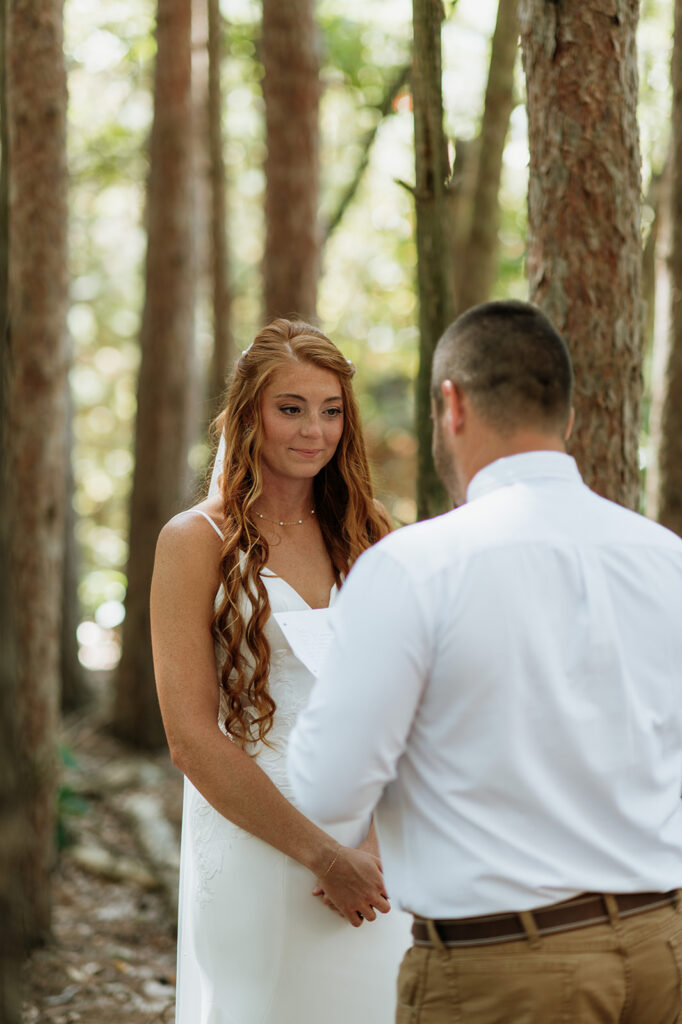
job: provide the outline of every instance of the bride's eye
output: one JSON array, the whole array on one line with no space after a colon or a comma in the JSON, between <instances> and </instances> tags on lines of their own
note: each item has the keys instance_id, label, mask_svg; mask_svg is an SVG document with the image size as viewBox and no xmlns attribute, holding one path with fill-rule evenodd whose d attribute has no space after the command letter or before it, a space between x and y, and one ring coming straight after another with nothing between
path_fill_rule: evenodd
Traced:
<instances>
[{"instance_id":1,"label":"bride's eye","mask_svg":"<svg viewBox=\"0 0 682 1024\"><path fill-rule=\"evenodd\" d=\"M343 411L342 407L332 407L325 410L325 414L330 418L337 418L342 415Z\"/></svg>"},{"instance_id":2,"label":"bride's eye","mask_svg":"<svg viewBox=\"0 0 682 1024\"><path fill-rule=\"evenodd\" d=\"M294 415L300 412L300 407L288 405L280 407L280 411L286 415Z\"/></svg>"}]
</instances>

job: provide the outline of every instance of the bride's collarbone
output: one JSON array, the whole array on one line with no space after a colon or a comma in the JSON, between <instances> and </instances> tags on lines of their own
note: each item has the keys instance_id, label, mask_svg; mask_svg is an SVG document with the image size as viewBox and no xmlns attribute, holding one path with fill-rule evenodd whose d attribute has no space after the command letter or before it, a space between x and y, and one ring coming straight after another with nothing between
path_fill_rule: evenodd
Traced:
<instances>
[{"instance_id":1,"label":"bride's collarbone","mask_svg":"<svg viewBox=\"0 0 682 1024\"><path fill-rule=\"evenodd\" d=\"M265 571L281 579L296 591L309 607L324 607L328 605L330 592L335 580L332 565L324 544L311 543L307 544L284 541L280 545L270 545L270 554Z\"/></svg>"}]
</instances>

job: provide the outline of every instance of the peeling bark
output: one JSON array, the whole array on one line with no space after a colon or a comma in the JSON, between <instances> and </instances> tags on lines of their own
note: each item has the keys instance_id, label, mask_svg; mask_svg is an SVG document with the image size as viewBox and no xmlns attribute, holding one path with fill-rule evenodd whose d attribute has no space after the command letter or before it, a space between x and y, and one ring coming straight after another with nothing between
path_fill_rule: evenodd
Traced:
<instances>
[{"instance_id":1,"label":"peeling bark","mask_svg":"<svg viewBox=\"0 0 682 1024\"><path fill-rule=\"evenodd\" d=\"M640 157L636 112L638 81L635 37L638 15L638 0L591 0L578 4L521 0L520 21L528 96L530 155L528 270L531 299L541 307L568 340L576 375L576 422L570 446L587 484L601 494L635 509L639 502L638 444L641 388L641 317Z\"/></svg>"}]
</instances>

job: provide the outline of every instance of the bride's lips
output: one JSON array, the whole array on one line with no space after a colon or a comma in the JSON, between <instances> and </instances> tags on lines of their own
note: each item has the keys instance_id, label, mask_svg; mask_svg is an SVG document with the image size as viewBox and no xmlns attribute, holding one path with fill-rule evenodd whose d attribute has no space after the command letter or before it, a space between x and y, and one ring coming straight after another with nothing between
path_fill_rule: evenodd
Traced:
<instances>
[{"instance_id":1,"label":"bride's lips","mask_svg":"<svg viewBox=\"0 0 682 1024\"><path fill-rule=\"evenodd\" d=\"M312 458L317 457L321 453L322 449L298 449L292 448L291 450L305 458Z\"/></svg>"}]
</instances>

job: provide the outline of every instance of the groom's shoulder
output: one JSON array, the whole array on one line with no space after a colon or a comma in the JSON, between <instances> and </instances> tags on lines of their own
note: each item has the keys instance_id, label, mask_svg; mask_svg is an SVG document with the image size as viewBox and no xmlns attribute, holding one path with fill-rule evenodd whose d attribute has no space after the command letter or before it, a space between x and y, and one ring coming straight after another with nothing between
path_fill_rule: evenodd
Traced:
<instances>
[{"instance_id":1,"label":"groom's shoulder","mask_svg":"<svg viewBox=\"0 0 682 1024\"><path fill-rule=\"evenodd\" d=\"M386 559L399 564L412 574L430 574L433 570L443 566L444 555L451 555L462 543L464 537L459 527L465 525L468 516L464 515L467 506L459 508L435 517L401 527L384 538L371 550L377 560Z\"/></svg>"}]
</instances>

